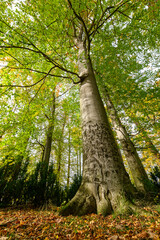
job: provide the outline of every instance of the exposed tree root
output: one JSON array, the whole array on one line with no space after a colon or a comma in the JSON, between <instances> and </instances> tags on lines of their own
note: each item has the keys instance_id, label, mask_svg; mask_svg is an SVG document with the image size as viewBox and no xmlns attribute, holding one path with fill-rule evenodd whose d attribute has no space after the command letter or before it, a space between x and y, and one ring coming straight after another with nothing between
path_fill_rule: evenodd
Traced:
<instances>
[{"instance_id":1,"label":"exposed tree root","mask_svg":"<svg viewBox=\"0 0 160 240\"><path fill-rule=\"evenodd\" d=\"M74 198L67 204L63 207L62 207L60 211L60 215L66 216L69 215L80 215L78 216L85 215L91 213L96 213L97 211L96 206L96 202L94 196L88 191L81 186Z\"/></svg>"},{"instance_id":2,"label":"exposed tree root","mask_svg":"<svg viewBox=\"0 0 160 240\"><path fill-rule=\"evenodd\" d=\"M150 203L144 200L144 198L137 200L135 198L135 203L134 203L129 200L125 199L126 198L120 200L118 204L112 209L110 202L110 201L103 192L103 187L99 193L95 192L95 185L93 184L88 184L84 184L83 183L75 196L70 202L60 209L60 210L59 214L64 216L71 215L86 215L92 213L102 214L104 216L108 215L112 213L116 216L123 215L123 216L135 214L138 215L144 215L149 214L149 213L145 211L144 207L151 206L151 201ZM153 200L152 203L153 205ZM143 203L145 202L146 204Z\"/></svg>"}]
</instances>

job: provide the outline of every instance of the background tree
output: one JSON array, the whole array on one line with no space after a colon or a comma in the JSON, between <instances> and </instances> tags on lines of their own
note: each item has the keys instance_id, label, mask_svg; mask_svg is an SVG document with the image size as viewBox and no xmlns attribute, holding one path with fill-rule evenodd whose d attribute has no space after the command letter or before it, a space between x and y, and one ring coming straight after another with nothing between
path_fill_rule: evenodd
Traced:
<instances>
[{"instance_id":1,"label":"background tree","mask_svg":"<svg viewBox=\"0 0 160 240\"><path fill-rule=\"evenodd\" d=\"M132 176L135 185L137 189L138 190L146 194L149 189L148 190L149 180L147 174L139 157L137 151L126 130L125 126L123 126L116 110L110 97L106 86L102 86L104 87L104 98L107 108L109 116L111 120L111 123L116 133L117 138L119 141L121 145Z\"/></svg>"}]
</instances>

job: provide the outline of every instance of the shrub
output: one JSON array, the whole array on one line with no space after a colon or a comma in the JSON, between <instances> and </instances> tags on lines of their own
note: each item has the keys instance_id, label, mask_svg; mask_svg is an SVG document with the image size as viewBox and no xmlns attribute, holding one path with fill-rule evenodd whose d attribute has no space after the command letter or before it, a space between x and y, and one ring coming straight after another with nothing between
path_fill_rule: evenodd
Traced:
<instances>
[{"instance_id":1,"label":"shrub","mask_svg":"<svg viewBox=\"0 0 160 240\"><path fill-rule=\"evenodd\" d=\"M0 206L3 207L11 205L28 204L32 204L36 207L42 206L50 202L55 205L59 206L64 200L64 191L61 186L57 180L56 174L54 173L54 169L53 165L46 166L44 162L37 163L37 164L32 174L27 174L28 165L30 159L24 160L22 156L18 156L14 158L10 158L10 160L8 156L4 159L3 164L0 168Z\"/></svg>"}]
</instances>

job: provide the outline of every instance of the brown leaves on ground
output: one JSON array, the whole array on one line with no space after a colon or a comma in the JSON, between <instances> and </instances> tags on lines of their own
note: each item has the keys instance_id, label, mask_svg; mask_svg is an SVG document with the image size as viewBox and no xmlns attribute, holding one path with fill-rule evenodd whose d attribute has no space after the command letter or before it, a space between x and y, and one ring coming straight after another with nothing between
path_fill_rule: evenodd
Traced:
<instances>
[{"instance_id":1,"label":"brown leaves on ground","mask_svg":"<svg viewBox=\"0 0 160 240\"><path fill-rule=\"evenodd\" d=\"M22 239L47 240L53 239L72 240L70 239L79 240L90 240L101 239L116 240L127 239L125 240L134 239L142 240L151 239L156 240L160 239L160 220L158 212L150 210L149 208L150 213L152 211L152 215L138 216L132 215L128 217L124 217L120 216L116 217L111 216L103 217L103 216L94 214L81 217L75 217L71 216L65 217L59 216L56 212L52 211L21 210L0 210L0 240Z\"/></svg>"}]
</instances>

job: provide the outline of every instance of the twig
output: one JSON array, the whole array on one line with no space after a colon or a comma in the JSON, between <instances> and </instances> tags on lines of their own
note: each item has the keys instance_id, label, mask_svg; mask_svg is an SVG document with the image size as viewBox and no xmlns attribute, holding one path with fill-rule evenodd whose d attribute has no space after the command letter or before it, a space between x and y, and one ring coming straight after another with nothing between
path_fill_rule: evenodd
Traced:
<instances>
[{"instance_id":1,"label":"twig","mask_svg":"<svg viewBox=\"0 0 160 240\"><path fill-rule=\"evenodd\" d=\"M111 16L119 10L119 8L126 4L129 0L125 1L127 2L120 1L117 5L119 5L113 12L102 21L103 18L101 18L102 23L98 22L97 26L96 27L90 34L91 37L91 35L95 35L95 34L99 28L101 28L106 21L110 18L111 18Z\"/></svg>"},{"instance_id":2,"label":"twig","mask_svg":"<svg viewBox=\"0 0 160 240\"><path fill-rule=\"evenodd\" d=\"M75 85L72 85L72 86L60 95L54 99L59 99L57 98L61 97L73 88Z\"/></svg>"},{"instance_id":3,"label":"twig","mask_svg":"<svg viewBox=\"0 0 160 240\"><path fill-rule=\"evenodd\" d=\"M28 88L32 87L36 85L47 77L54 67L52 67L47 74L38 81L36 83L29 85L0 85L0 87L17 87L24 88Z\"/></svg>"},{"instance_id":4,"label":"twig","mask_svg":"<svg viewBox=\"0 0 160 240\"><path fill-rule=\"evenodd\" d=\"M4 49L2 48L8 49L13 48L26 50L31 51L36 53L40 53L42 52L38 51L25 47L17 46L13 45L7 46L0 45L0 48Z\"/></svg>"},{"instance_id":5,"label":"twig","mask_svg":"<svg viewBox=\"0 0 160 240\"><path fill-rule=\"evenodd\" d=\"M10 223L14 222L14 221L18 219L16 218L14 219L13 219L9 221L0 223L0 226L6 226Z\"/></svg>"}]
</instances>

